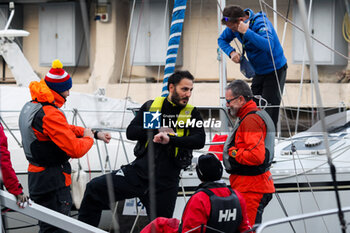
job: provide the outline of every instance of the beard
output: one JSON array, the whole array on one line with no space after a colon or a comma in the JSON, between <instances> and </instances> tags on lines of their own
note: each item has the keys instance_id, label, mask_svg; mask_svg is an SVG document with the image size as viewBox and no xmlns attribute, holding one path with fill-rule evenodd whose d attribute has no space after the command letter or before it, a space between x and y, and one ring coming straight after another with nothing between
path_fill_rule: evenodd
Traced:
<instances>
[{"instance_id":1,"label":"beard","mask_svg":"<svg viewBox=\"0 0 350 233\"><path fill-rule=\"evenodd\" d=\"M228 110L229 114L233 117L237 117L237 114L239 109L236 109L232 107L229 107Z\"/></svg>"},{"instance_id":2,"label":"beard","mask_svg":"<svg viewBox=\"0 0 350 233\"><path fill-rule=\"evenodd\" d=\"M174 91L174 92L171 97L171 101L177 105L181 107L185 107L186 106L189 99L189 97L181 98L179 94L176 91L176 87ZM183 100L187 100L186 104L182 104L180 101Z\"/></svg>"}]
</instances>

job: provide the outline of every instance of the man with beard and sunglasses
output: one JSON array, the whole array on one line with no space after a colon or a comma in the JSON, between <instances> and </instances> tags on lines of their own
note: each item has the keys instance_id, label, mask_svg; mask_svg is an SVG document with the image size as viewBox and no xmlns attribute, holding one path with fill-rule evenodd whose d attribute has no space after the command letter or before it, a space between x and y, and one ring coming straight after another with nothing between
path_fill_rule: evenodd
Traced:
<instances>
[{"instance_id":1,"label":"man with beard and sunglasses","mask_svg":"<svg viewBox=\"0 0 350 233\"><path fill-rule=\"evenodd\" d=\"M113 193L115 201L123 200L129 198L138 197L146 208L147 213L151 221L151 216L171 218L174 210L178 191L179 178L180 170L191 164L192 156L192 150L202 148L205 143L205 133L203 128L203 124L197 124L198 121L203 121L199 112L194 106L187 104L192 93L194 77L187 71L177 71L168 78L168 85L169 95L166 97L158 97L154 100L150 100L144 103L128 127L126 133L127 139L137 141L134 151L136 159L128 165L123 166L118 170L111 173L111 184L113 184ZM96 178L89 182L86 189L79 213L79 220L83 221L94 226L98 226L100 219L102 210L108 209L112 201L109 195L107 182L108 174ZM155 178L155 203L150 203L150 194L149 183L150 177L149 170L149 159L153 157L154 159L150 165ZM149 127L145 123L149 114L153 116L148 124L153 122L158 127ZM150 213L151 205L155 204L155 212ZM195 124L187 124L187 122L192 122Z\"/></svg>"},{"instance_id":2,"label":"man with beard and sunglasses","mask_svg":"<svg viewBox=\"0 0 350 233\"><path fill-rule=\"evenodd\" d=\"M223 153L223 160L226 171L230 174L229 180L232 188L240 192L246 201L248 217L250 224L261 223L263 211L266 206L272 198L272 194L275 190L270 168L274 155L274 141L275 129L274 124L270 117L265 111L258 108L256 104L252 99L253 95L247 83L241 80L235 80L226 87L225 96L229 113L232 117L238 117L239 121L235 126L225 142Z\"/></svg>"}]
</instances>

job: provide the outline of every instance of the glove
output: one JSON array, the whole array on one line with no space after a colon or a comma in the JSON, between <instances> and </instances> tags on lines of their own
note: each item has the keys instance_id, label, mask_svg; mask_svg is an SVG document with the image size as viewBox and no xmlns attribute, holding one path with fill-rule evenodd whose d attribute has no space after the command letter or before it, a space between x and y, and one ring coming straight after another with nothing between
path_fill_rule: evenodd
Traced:
<instances>
[{"instance_id":1,"label":"glove","mask_svg":"<svg viewBox=\"0 0 350 233\"><path fill-rule=\"evenodd\" d=\"M228 149L228 153L230 157L235 158L237 153L237 151L235 147L232 147Z\"/></svg>"},{"instance_id":2,"label":"glove","mask_svg":"<svg viewBox=\"0 0 350 233\"><path fill-rule=\"evenodd\" d=\"M16 195L17 203L18 207L20 208L24 208L28 205L26 204L30 205L30 201L29 197L22 192L21 194Z\"/></svg>"}]
</instances>

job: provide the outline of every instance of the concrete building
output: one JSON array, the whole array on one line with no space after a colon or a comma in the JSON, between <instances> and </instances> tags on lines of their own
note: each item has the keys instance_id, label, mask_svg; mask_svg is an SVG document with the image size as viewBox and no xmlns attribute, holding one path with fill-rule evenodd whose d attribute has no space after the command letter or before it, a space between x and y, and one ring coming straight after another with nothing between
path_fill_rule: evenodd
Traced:
<instances>
[{"instance_id":1,"label":"concrete building","mask_svg":"<svg viewBox=\"0 0 350 233\"><path fill-rule=\"evenodd\" d=\"M47 71L51 60L57 58L61 59L67 71L72 75L74 84L72 91L93 93L102 88L108 97L121 98L129 97L133 100L142 103L146 100L158 96L161 92L164 64L161 57L165 57L167 41L161 42L159 38L167 38L171 19L172 0L156 0L138 1L133 11L133 0L87 0L75 1L15 0L16 12L13 20L19 23L11 27L19 26L30 33L21 43L24 54L39 77L43 78ZM191 100L194 105L215 106L219 104L219 63L217 59L218 44L217 0L188 0L182 39L182 46L178 61L178 69L187 69L195 75L196 83ZM321 58L318 67L320 85L324 106L329 107L339 107L342 101L348 107L350 98L350 83L339 83L340 72L345 71L349 62L314 42L315 50L319 52L317 57ZM315 0L311 22L312 33L320 40L325 42L330 47L334 48L341 44L340 53L348 56L347 43L340 32L346 7L339 8L344 0ZM296 107L298 103L301 76L302 72L301 57L303 49L303 38L292 25L288 24L283 48L289 65L283 105L287 107ZM300 103L302 107L310 107L312 103L312 89L310 84L309 67L305 65L304 81ZM225 5L236 4L258 11L263 7L272 23L274 19L273 11L264 5L260 7L259 0L227 0ZM239 66L227 59L227 80L245 79L239 70ZM4 24L8 16L8 0L1 0L0 5L0 27ZM4 62L0 62L1 80L8 80L13 76ZM298 22L297 3L292 1L288 18L294 22ZM285 17L288 7L288 0L279 0L276 9ZM283 18L277 17L277 31L281 41L285 22ZM272 0L265 1L272 6Z\"/></svg>"}]
</instances>

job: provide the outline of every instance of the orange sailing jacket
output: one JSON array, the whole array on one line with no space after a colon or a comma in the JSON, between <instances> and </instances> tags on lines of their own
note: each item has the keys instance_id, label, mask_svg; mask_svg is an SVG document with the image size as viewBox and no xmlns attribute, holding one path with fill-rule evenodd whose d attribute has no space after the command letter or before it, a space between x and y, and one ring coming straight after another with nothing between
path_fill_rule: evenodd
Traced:
<instances>
[{"instance_id":1,"label":"orange sailing jacket","mask_svg":"<svg viewBox=\"0 0 350 233\"><path fill-rule=\"evenodd\" d=\"M265 159L265 148L266 126L263 120L256 114L252 114L246 115L250 112L259 110L253 100L250 100L240 109L237 115L241 120L246 116L247 117L243 120L238 128L236 133L234 147L229 148L229 154L232 154L232 149L237 151L235 159L239 164L254 166L261 165ZM275 190L270 170L262 174L254 176L250 176L231 174L230 178L231 187L241 192L273 193Z\"/></svg>"},{"instance_id":2,"label":"orange sailing jacket","mask_svg":"<svg viewBox=\"0 0 350 233\"><path fill-rule=\"evenodd\" d=\"M41 109L35 114L32 124L32 128L37 139L30 146L30 151L34 158L34 162L30 162L28 169L29 175L29 188L30 194L39 194L44 193L67 186L71 185L71 169L68 158L79 158L86 154L93 145L93 139L90 137L83 137L84 132L84 128L68 124L67 120L63 112L59 108L65 103L65 99L61 95L50 89L43 79L39 82L33 81L29 86L33 102L42 105Z\"/></svg>"}]
</instances>

